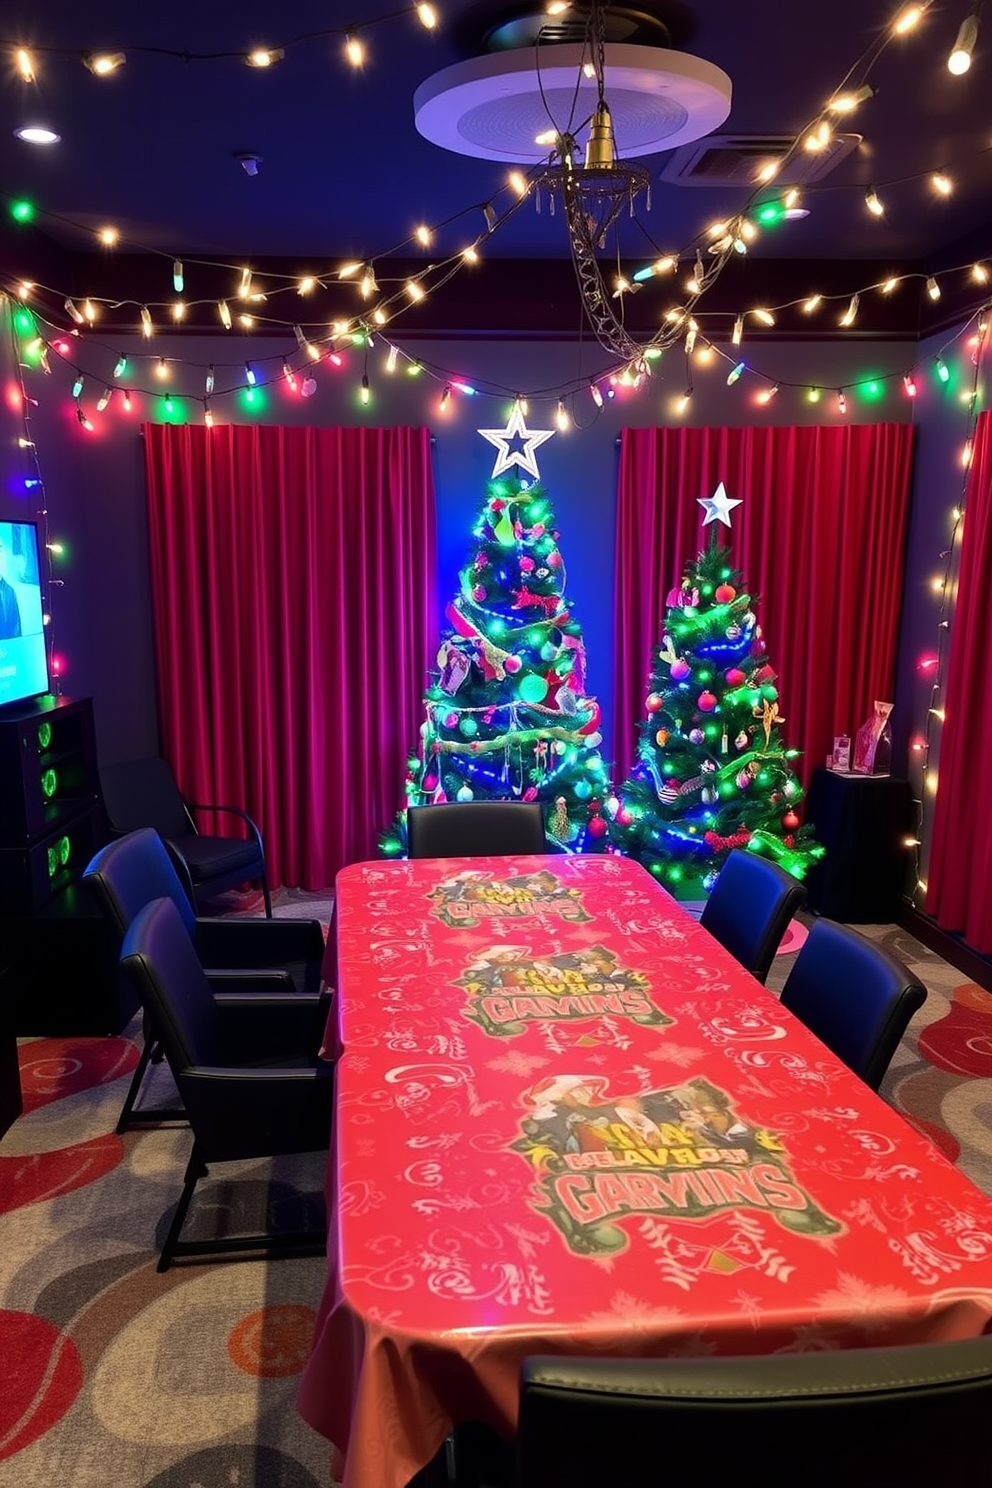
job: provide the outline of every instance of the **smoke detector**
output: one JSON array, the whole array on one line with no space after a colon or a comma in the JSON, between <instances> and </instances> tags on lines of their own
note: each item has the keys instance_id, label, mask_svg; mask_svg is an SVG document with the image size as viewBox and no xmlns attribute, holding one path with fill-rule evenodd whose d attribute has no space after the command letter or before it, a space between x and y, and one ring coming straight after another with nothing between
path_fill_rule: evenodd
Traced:
<instances>
[{"instance_id":1,"label":"smoke detector","mask_svg":"<svg viewBox=\"0 0 992 1488\"><path fill-rule=\"evenodd\" d=\"M550 23L546 14L526 14L492 27L483 39L487 52L441 70L421 84L414 95L415 126L425 138L447 149L479 158L534 166L548 159L548 146L536 140L550 130L570 133L584 146L597 101L597 80L582 73L591 56L582 24ZM625 158L654 154L696 141L719 127L730 113L732 89L730 77L711 62L665 46L669 33L660 21L636 10L605 8L604 82L618 154Z\"/></svg>"}]
</instances>

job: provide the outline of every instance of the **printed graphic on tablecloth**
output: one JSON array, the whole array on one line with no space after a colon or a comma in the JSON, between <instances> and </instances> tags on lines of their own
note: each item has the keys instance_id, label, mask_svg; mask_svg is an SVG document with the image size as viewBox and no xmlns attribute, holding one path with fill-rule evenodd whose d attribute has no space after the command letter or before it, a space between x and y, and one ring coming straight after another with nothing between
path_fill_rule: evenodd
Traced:
<instances>
[{"instance_id":1,"label":"printed graphic on tablecloth","mask_svg":"<svg viewBox=\"0 0 992 1488\"><path fill-rule=\"evenodd\" d=\"M774 1133L741 1120L726 1093L703 1078L635 1094L607 1095L609 1081L602 1076L561 1074L544 1080L525 1095L520 1137L510 1145L525 1156L535 1170L532 1206L552 1219L575 1254L597 1256L626 1249L630 1237L614 1222L637 1214L676 1220L704 1220L721 1211L753 1210L771 1214L788 1232L818 1238L836 1235L844 1226L818 1208L796 1182L787 1166L785 1149Z\"/></svg>"},{"instance_id":2,"label":"printed graphic on tablecloth","mask_svg":"<svg viewBox=\"0 0 992 1488\"><path fill-rule=\"evenodd\" d=\"M436 886L428 896L439 919L447 925L470 927L485 919L522 918L542 914L553 914L568 922L588 921L591 917L584 909L580 890L563 886L557 875L547 869L499 879L479 870L463 870Z\"/></svg>"},{"instance_id":3,"label":"printed graphic on tablecloth","mask_svg":"<svg viewBox=\"0 0 992 1488\"><path fill-rule=\"evenodd\" d=\"M528 946L499 943L478 955L455 984L464 988L470 999L462 1009L463 1015L479 1024L486 1033L503 1037L523 1033L527 1025L610 1015L660 1027L675 1021L655 1006L648 995L650 985L646 975L619 965L613 952L603 945L594 945L577 952L537 956Z\"/></svg>"}]
</instances>

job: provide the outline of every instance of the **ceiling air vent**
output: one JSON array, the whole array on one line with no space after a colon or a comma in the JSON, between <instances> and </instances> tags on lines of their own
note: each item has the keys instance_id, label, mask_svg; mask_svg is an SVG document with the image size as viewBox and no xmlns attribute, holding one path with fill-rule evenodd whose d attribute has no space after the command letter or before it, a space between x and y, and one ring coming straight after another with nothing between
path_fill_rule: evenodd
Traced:
<instances>
[{"instance_id":1,"label":"ceiling air vent","mask_svg":"<svg viewBox=\"0 0 992 1488\"><path fill-rule=\"evenodd\" d=\"M675 150L659 174L661 179L689 186L754 185L762 167L771 161L785 156L793 142L793 136L726 136L710 135ZM834 135L825 150L816 152L798 151L775 179L776 185L806 185L820 180L827 175L860 144L862 136L851 133Z\"/></svg>"}]
</instances>

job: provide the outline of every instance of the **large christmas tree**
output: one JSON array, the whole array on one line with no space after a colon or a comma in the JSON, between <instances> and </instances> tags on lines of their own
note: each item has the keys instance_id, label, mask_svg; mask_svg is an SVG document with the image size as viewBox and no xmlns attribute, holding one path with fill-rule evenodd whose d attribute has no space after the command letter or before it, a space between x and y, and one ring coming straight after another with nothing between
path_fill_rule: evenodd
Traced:
<instances>
[{"instance_id":1,"label":"large christmas tree","mask_svg":"<svg viewBox=\"0 0 992 1488\"><path fill-rule=\"evenodd\" d=\"M602 850L608 841L603 805L611 787L600 751L600 704L587 693L585 651L581 630L565 595L566 571L551 506L538 478L529 483L513 470L514 465L538 477L533 448L548 433L529 434L517 409L504 431L479 431L502 447L474 532L476 546L460 573L459 591L446 608L447 625L424 701L426 716L417 753L409 757L405 789L407 806L434 802L497 799L539 800L544 804L548 848L574 852ZM396 857L406 852L405 808L379 843L385 853ZM523 438L523 453L509 449L514 436Z\"/></svg>"},{"instance_id":2,"label":"large christmas tree","mask_svg":"<svg viewBox=\"0 0 992 1488\"><path fill-rule=\"evenodd\" d=\"M784 723L776 681L755 612L755 599L745 590L742 573L731 566L729 549L717 538L717 520L730 528L730 509L741 503L727 498L722 482L713 498L701 498L711 528L709 545L685 569L680 586L668 594L664 631L650 676L635 767L611 804L610 839L621 852L636 858L670 888L709 891L729 851L741 847L773 859L799 879L822 851L796 813L804 792L789 763L799 752L785 747L778 724Z\"/></svg>"}]
</instances>

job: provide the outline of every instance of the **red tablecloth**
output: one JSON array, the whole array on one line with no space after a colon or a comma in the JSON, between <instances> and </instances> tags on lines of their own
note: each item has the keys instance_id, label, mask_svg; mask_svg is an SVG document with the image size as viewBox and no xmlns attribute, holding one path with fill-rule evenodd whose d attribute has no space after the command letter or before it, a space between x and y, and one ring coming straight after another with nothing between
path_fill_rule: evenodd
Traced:
<instances>
[{"instance_id":1,"label":"red tablecloth","mask_svg":"<svg viewBox=\"0 0 992 1488\"><path fill-rule=\"evenodd\" d=\"M299 1398L301 1413L343 1451L345 1488L399 1488L434 1455L455 1422L476 1417L513 1432L520 1361L531 1352L654 1355L794 1351L952 1338L981 1333L992 1318L992 1203L839 1062L637 865L619 857L555 857L365 863L348 867L338 877L337 1106L328 1181L329 1277Z\"/></svg>"}]
</instances>

